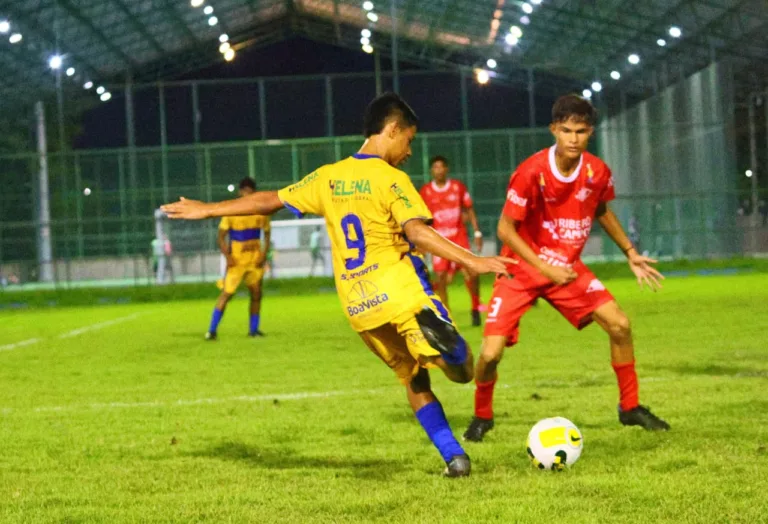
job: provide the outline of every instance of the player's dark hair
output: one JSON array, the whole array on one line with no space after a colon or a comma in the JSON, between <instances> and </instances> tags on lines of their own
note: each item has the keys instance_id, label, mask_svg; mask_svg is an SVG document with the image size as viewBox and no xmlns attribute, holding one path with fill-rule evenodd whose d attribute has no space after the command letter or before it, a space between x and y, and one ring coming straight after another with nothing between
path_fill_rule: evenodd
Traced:
<instances>
[{"instance_id":1,"label":"player's dark hair","mask_svg":"<svg viewBox=\"0 0 768 524\"><path fill-rule=\"evenodd\" d=\"M444 156L440 155L435 155L437 156L432 157L429 164L431 168L436 162L442 162L445 166L449 166L449 162L448 161Z\"/></svg>"},{"instance_id":2,"label":"player's dark hair","mask_svg":"<svg viewBox=\"0 0 768 524\"><path fill-rule=\"evenodd\" d=\"M593 126L597 119L597 111L590 101L582 97L575 94L572 94L559 97L552 108L552 123L564 122L572 118L580 122Z\"/></svg>"},{"instance_id":3,"label":"player's dark hair","mask_svg":"<svg viewBox=\"0 0 768 524\"><path fill-rule=\"evenodd\" d=\"M387 123L393 119L397 119L400 126L406 128L414 126L418 126L419 121L417 116L413 109L398 95L394 93L388 92L376 98L370 103L366 109L364 117L363 133L365 138L381 133Z\"/></svg>"},{"instance_id":4,"label":"player's dark hair","mask_svg":"<svg viewBox=\"0 0 768 524\"><path fill-rule=\"evenodd\" d=\"M242 179L239 183L239 189L242 189L249 188L255 191L256 190L256 186L255 182L252 178L248 177Z\"/></svg>"}]
</instances>

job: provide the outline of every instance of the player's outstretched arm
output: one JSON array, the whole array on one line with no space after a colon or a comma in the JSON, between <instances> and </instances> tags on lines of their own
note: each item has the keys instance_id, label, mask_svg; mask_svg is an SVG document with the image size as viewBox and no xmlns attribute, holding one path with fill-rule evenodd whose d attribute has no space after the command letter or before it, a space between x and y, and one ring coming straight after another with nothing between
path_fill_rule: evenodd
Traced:
<instances>
[{"instance_id":1,"label":"player's outstretched arm","mask_svg":"<svg viewBox=\"0 0 768 524\"><path fill-rule=\"evenodd\" d=\"M658 261L639 254L625 232L618 219L611 209L605 203L601 203L597 211L597 220L608 235L624 253L627 257L631 269L637 279L638 285L642 288L645 284L654 291L662 288L661 280L665 278L658 270L651 265Z\"/></svg>"},{"instance_id":2,"label":"player's outstretched arm","mask_svg":"<svg viewBox=\"0 0 768 524\"><path fill-rule=\"evenodd\" d=\"M410 242L423 252L427 252L459 264L471 272L479 274L488 273L494 273L507 275L506 264L517 263L514 260L502 257L484 257L478 256L443 237L421 220L413 219L405 223L403 227L405 234Z\"/></svg>"},{"instance_id":3,"label":"player's outstretched arm","mask_svg":"<svg viewBox=\"0 0 768 524\"><path fill-rule=\"evenodd\" d=\"M280 210L283 206L276 191L259 191L243 197L231 200L210 203L194 200L190 200L183 197L177 202L160 206L170 219L179 219L196 220L215 217L246 215L270 215Z\"/></svg>"},{"instance_id":4,"label":"player's outstretched arm","mask_svg":"<svg viewBox=\"0 0 768 524\"><path fill-rule=\"evenodd\" d=\"M499 238L503 243L511 248L515 253L554 283L560 285L566 284L576 279L578 274L570 267L556 267L549 264L540 259L536 253L520 235L517 230L518 222L504 215L503 214L498 224L497 233Z\"/></svg>"}]
</instances>

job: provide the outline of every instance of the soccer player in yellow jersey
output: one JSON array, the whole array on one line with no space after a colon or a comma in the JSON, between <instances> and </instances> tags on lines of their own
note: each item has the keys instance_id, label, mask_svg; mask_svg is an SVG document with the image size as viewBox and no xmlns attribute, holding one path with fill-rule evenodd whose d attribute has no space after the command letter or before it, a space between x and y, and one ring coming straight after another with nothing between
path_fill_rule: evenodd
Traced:
<instances>
[{"instance_id":1,"label":"soccer player in yellow jersey","mask_svg":"<svg viewBox=\"0 0 768 524\"><path fill-rule=\"evenodd\" d=\"M395 168L411 156L411 143L416 133L418 120L412 109L397 94L387 93L371 102L364 117L365 142L358 153L337 163L323 166L300 181L277 192L257 192L239 199L211 204L187 200L162 207L170 218L199 219L218 216L248 214L271 214L284 207L298 216L313 214L324 216L331 241L336 287L348 320L370 350L394 371L406 388L408 400L417 418L447 464L444 475L453 477L470 475L470 461L451 431L441 405L431 390L428 368L439 368L454 382L467 383L472 379L473 359L469 348L458 332L445 307L431 288L423 258L414 251L427 252L458 263L473 273L505 273L504 264L512 260L498 257L480 257L442 237L429 226L431 214L407 175Z\"/></svg>"},{"instance_id":2,"label":"soccer player in yellow jersey","mask_svg":"<svg viewBox=\"0 0 768 524\"><path fill-rule=\"evenodd\" d=\"M218 327L228 303L235 293L241 282L245 283L250 293L249 337L265 336L260 330L260 310L262 294L262 283L267 253L270 242L270 217L262 215L247 215L245 216L226 216L222 218L219 227L218 241L219 247L227 262L226 274L221 282L222 291L215 306L208 331L204 337L208 340L216 340ZM255 193L256 186L252 178L244 178L239 185L239 195L243 197Z\"/></svg>"}]
</instances>

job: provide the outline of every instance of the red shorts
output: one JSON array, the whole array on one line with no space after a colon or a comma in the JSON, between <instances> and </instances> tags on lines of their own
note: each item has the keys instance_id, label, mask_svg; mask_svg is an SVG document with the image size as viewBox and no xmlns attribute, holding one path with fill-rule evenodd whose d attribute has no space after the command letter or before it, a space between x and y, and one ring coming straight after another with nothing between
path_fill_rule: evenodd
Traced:
<instances>
[{"instance_id":1,"label":"red shorts","mask_svg":"<svg viewBox=\"0 0 768 524\"><path fill-rule=\"evenodd\" d=\"M578 263L573 266L578 274L577 279L567 285L561 286L551 284L530 286L525 284L525 279L499 277L495 282L492 297L489 302L489 311L484 330L484 336L507 336L506 346L514 345L518 340L520 319L534 303L537 298L544 298L575 327L580 330L592 322L592 313L603 304L613 301L614 297L585 265Z\"/></svg>"},{"instance_id":2,"label":"red shorts","mask_svg":"<svg viewBox=\"0 0 768 524\"><path fill-rule=\"evenodd\" d=\"M433 256L432 261L433 271L436 273L445 273L454 274L462 268L457 264L441 257ZM449 240L466 249L471 250L468 236L466 232L464 232L452 237L447 237Z\"/></svg>"}]
</instances>

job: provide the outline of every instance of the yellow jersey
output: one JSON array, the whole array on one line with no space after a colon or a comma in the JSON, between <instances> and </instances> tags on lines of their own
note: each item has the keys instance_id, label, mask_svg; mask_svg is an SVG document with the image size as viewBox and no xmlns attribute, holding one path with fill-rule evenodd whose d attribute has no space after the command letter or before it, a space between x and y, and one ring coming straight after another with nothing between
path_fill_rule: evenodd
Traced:
<instances>
[{"instance_id":1,"label":"yellow jersey","mask_svg":"<svg viewBox=\"0 0 768 524\"><path fill-rule=\"evenodd\" d=\"M366 331L390 322L401 314L411 311L415 313L425 296L432 294L424 261L413 249L403 233L403 224L414 219L431 221L432 215L406 173L391 166L377 156L358 154L337 163L323 166L300 181L279 191L278 196L285 206L300 218L304 213L324 216L331 241L334 272L337 291L348 319L355 331Z\"/></svg>"},{"instance_id":2,"label":"yellow jersey","mask_svg":"<svg viewBox=\"0 0 768 524\"><path fill-rule=\"evenodd\" d=\"M262 249L261 240L265 234L270 231L270 220L268 216L255 215L243 216L223 217L218 228L228 232L231 251L231 255L238 266L251 266L255 265L261 254Z\"/></svg>"}]
</instances>

